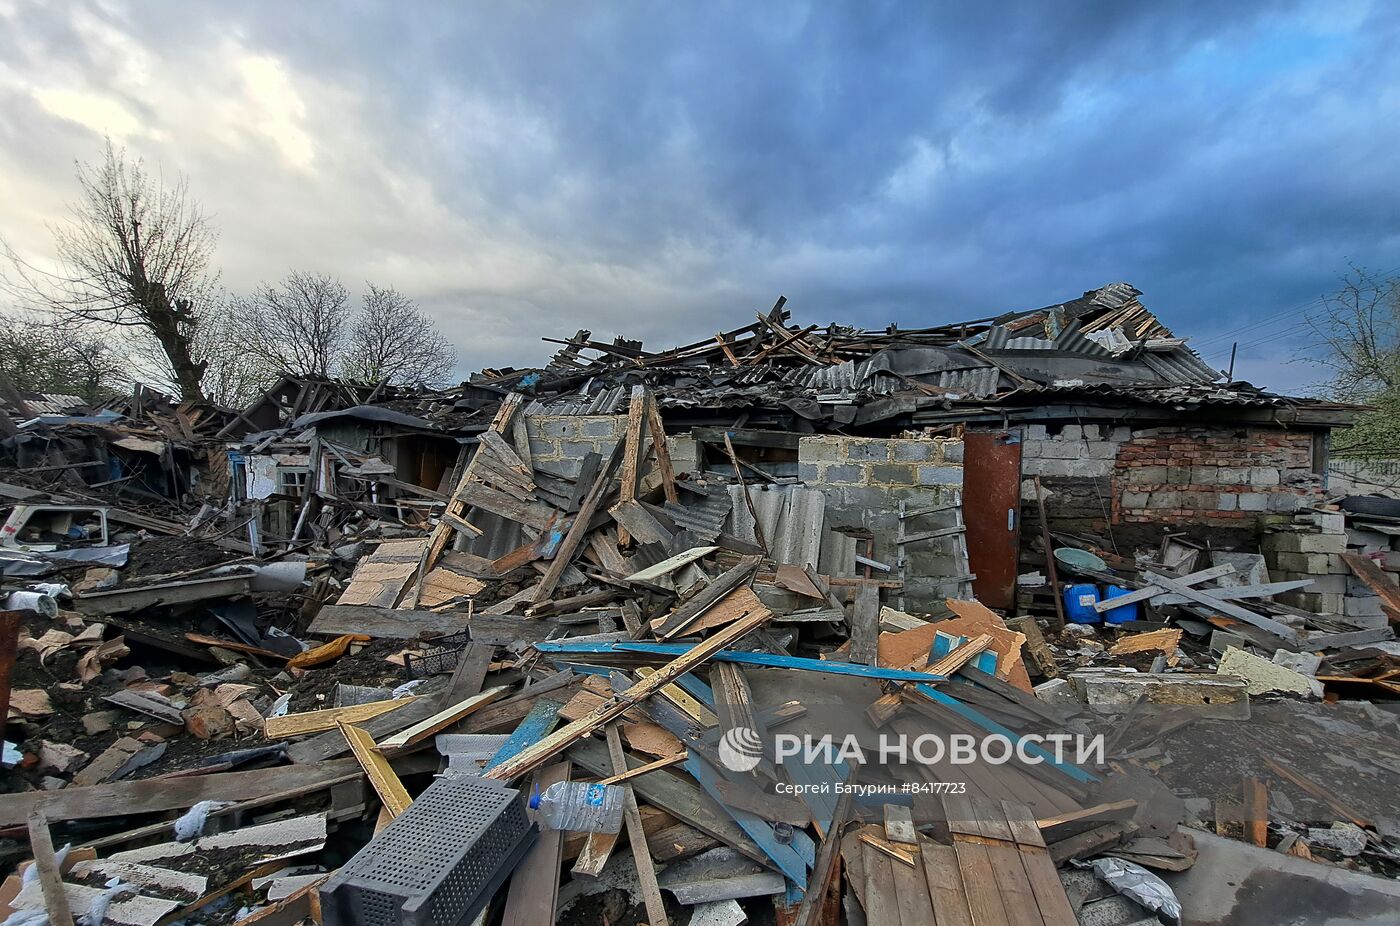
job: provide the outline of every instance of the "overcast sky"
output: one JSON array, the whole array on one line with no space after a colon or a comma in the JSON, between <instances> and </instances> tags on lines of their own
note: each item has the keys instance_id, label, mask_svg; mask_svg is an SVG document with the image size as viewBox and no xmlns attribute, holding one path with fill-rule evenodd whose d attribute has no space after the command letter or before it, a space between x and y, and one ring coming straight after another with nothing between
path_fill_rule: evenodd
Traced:
<instances>
[{"instance_id":1,"label":"overcast sky","mask_svg":"<svg viewBox=\"0 0 1400 926\"><path fill-rule=\"evenodd\" d=\"M785 293L798 321L921 326L1054 303L1119 279L1143 289L1143 301L1219 367L1240 339L1237 375L1283 390L1313 381L1316 373L1292 362L1303 307L1333 287L1348 260L1381 272L1400 267L1400 2L1329 2L697 3L52 3L0 0L0 235L39 260L51 249L46 224L60 217L73 192L73 160L97 157L105 134L169 173L183 172L219 227L224 284L237 291L297 268L396 286L428 308L461 351L462 369L541 363L552 349L537 339L590 328L596 337L638 336L657 348L745 324Z\"/></svg>"}]
</instances>

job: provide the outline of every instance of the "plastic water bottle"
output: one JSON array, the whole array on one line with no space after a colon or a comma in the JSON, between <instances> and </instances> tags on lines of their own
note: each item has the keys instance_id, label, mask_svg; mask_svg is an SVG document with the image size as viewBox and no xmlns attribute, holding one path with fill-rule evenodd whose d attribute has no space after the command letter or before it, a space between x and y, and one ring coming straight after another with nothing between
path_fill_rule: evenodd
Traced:
<instances>
[{"instance_id":1,"label":"plastic water bottle","mask_svg":"<svg viewBox=\"0 0 1400 926\"><path fill-rule=\"evenodd\" d=\"M529 800L529 807L536 811L536 819L542 829L595 832L612 834L620 832L623 815L623 788L612 785L566 781L553 783L541 793L537 788Z\"/></svg>"}]
</instances>

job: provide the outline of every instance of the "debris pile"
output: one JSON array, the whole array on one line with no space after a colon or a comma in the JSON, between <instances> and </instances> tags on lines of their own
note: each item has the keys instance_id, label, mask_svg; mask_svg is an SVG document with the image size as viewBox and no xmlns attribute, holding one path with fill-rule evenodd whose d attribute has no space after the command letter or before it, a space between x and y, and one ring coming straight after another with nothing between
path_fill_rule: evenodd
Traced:
<instances>
[{"instance_id":1,"label":"debris pile","mask_svg":"<svg viewBox=\"0 0 1400 926\"><path fill-rule=\"evenodd\" d=\"M1331 415L1337 409L1221 383L1119 283L1077 301L994 319L915 331L793 327L782 305L715 340L653 353L632 341L573 336L543 371L487 370L455 390L423 391L288 378L242 413L189 409L140 394L110 414L29 416L18 428L24 469L0 486L12 507L0 537L0 692L6 693L5 795L0 795L0 848L12 873L0 888L6 917L29 923L1241 923L1218 905L1222 878L1340 884L1328 912L1363 922L1398 892L1395 517L1276 473L1296 456L1283 437L1272 450L1280 498L1247 531L1241 519L1195 521L1241 474L1028 466L1064 456L1069 440L1143 446L1184 405ZM1037 415L1092 394L1126 424L1065 425L1024 454L1015 414ZM129 450L162 460L158 485L115 454ZM1158 514L1115 519L1129 491ZM1105 501L1103 519L1084 516L1085 492ZM162 450L137 451L127 437L138 430Z\"/></svg>"}]
</instances>

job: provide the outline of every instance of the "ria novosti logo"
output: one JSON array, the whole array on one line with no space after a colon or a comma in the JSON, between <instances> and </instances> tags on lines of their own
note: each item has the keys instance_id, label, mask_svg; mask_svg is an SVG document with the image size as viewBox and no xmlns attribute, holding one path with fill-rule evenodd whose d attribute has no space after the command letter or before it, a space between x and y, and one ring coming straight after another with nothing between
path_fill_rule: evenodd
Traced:
<instances>
[{"instance_id":1,"label":"ria novosti logo","mask_svg":"<svg viewBox=\"0 0 1400 926\"><path fill-rule=\"evenodd\" d=\"M727 769L737 772L749 772L756 768L762 760L763 751L761 737L754 729L743 726L735 726L726 731L721 737L718 750L721 761Z\"/></svg>"},{"instance_id":2,"label":"ria novosti logo","mask_svg":"<svg viewBox=\"0 0 1400 926\"><path fill-rule=\"evenodd\" d=\"M809 764L826 764L856 759L867 765L873 759L886 763L963 765L977 763L999 765L1011 762L1028 765L1049 763L1102 764L1105 756L1105 740L1101 734L1092 736L1057 734L1042 736L1036 734L1014 737L995 733L981 737L961 733L945 737L933 733L917 736L881 734L872 745L862 745L854 735L844 737L778 734L774 738L773 762L780 765L789 760ZM738 726L727 730L720 738L718 753L722 764L732 772L751 772L762 762L765 752L761 736L753 728Z\"/></svg>"}]
</instances>

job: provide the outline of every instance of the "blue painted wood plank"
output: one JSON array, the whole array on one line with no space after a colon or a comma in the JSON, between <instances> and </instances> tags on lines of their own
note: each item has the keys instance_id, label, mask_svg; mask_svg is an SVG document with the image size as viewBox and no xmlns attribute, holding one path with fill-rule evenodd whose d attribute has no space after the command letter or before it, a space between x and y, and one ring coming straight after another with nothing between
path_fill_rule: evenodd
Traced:
<instances>
[{"instance_id":1,"label":"blue painted wood plank","mask_svg":"<svg viewBox=\"0 0 1400 926\"><path fill-rule=\"evenodd\" d=\"M711 687L692 673L688 672L682 675L676 680L676 684L685 692L698 700L712 711L716 709L715 699Z\"/></svg>"},{"instance_id":2,"label":"blue painted wood plank","mask_svg":"<svg viewBox=\"0 0 1400 926\"><path fill-rule=\"evenodd\" d=\"M505 761L512 758L547 735L553 730L563 705L562 703L544 698L540 698L498 751L487 763L486 769L490 770Z\"/></svg>"},{"instance_id":3,"label":"blue painted wood plank","mask_svg":"<svg viewBox=\"0 0 1400 926\"><path fill-rule=\"evenodd\" d=\"M810 838L800 831L795 830L792 844L784 845L778 841L771 824L752 813L727 805L718 791L717 784L720 776L716 770L692 751L684 764L685 768L701 786L750 837L788 879L800 885L806 884L809 869L815 858L814 850L804 859L805 852L800 851L797 837L800 832L808 847L813 846Z\"/></svg>"},{"instance_id":4,"label":"blue painted wood plank","mask_svg":"<svg viewBox=\"0 0 1400 926\"><path fill-rule=\"evenodd\" d=\"M713 660L740 664L799 670L884 680L935 683L946 681L944 677L919 672L764 653L722 650L712 656ZM576 654L582 656L616 653L640 653L668 656L682 655L692 647L681 644L643 643L568 643L540 642L532 645L541 652L562 655Z\"/></svg>"}]
</instances>

